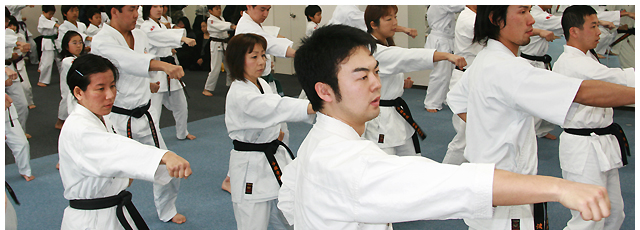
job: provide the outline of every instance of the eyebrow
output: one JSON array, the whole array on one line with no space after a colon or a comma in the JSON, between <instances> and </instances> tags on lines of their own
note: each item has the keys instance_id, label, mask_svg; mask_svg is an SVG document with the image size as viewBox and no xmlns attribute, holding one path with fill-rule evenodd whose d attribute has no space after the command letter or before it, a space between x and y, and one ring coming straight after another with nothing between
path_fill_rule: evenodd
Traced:
<instances>
[{"instance_id":1,"label":"eyebrow","mask_svg":"<svg viewBox=\"0 0 640 230\"><path fill-rule=\"evenodd\" d=\"M353 70L354 73L357 72L363 71L366 72L370 71L370 69L365 67L360 67ZM376 60L376 64L374 68L372 69L376 69L379 65L379 61Z\"/></svg>"},{"instance_id":2,"label":"eyebrow","mask_svg":"<svg viewBox=\"0 0 640 230\"><path fill-rule=\"evenodd\" d=\"M531 7L528 5L521 5L519 8L529 9Z\"/></svg>"}]
</instances>

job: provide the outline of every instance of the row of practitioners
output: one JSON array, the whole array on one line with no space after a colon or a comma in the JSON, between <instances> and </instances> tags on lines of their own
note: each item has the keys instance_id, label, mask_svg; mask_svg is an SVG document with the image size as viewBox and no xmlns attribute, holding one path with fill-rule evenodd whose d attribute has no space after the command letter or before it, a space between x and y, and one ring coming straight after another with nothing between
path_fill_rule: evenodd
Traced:
<instances>
[{"instance_id":1,"label":"row of practitioners","mask_svg":"<svg viewBox=\"0 0 640 230\"><path fill-rule=\"evenodd\" d=\"M304 42L294 61L301 83L310 100L285 98L275 95L273 88L260 77L267 69L269 45L274 36L257 36L252 33L239 33L241 22L235 34L248 34L233 38L227 50L227 61L235 80L232 84L227 99L227 114L239 111L237 116L224 116L230 136L234 141L234 151L230 163L231 192L238 225L252 229L266 227L271 211L277 212L275 198L280 194L280 207L289 223L301 228L321 226L370 224L374 227L389 228L389 224L373 224L380 222L389 223L414 219L399 211L398 216L388 215L390 207L412 209L403 205L384 205L389 200L371 199L394 191L385 191L382 187L392 188L397 186L377 186L381 183L397 183L410 177L402 179L398 176L380 176L374 168L382 170L429 170L428 174L437 171L452 171L446 175L455 175L457 171L469 176L456 177L450 186L437 187L432 181L420 185L427 191L432 191L435 185L437 194L405 196L411 202L400 202L407 205L418 205L420 200L432 203L442 202L452 209L451 215L441 216L428 211L413 213L424 216L418 218L491 217L491 205L506 205L523 204L547 201L560 201L569 208L581 210L585 219L599 219L609 215L606 191L595 186L580 185L565 181L544 177L517 175L501 170L495 170L493 165L473 165L453 166L441 165L420 157L399 157L386 154L375 144L361 137L366 137L365 122L374 119L383 113L380 107L387 102L382 98L385 84L381 84L382 70L386 65L383 58L376 54L394 47L381 46L373 39L389 41L384 34L394 30L396 8L391 6L379 8L380 16L369 23L372 32L368 34L360 30L344 26L330 26L320 29ZM143 117L151 90L144 90L147 71L163 71L171 78L180 78L184 74L178 66L153 59L152 55L143 54L137 45L144 42L146 37L135 29L136 6L109 7L112 21L108 27L114 26L125 30L101 31L105 38L123 38L101 40L99 34L94 41L93 53L115 60L119 63L118 69L108 68L106 82L101 85L129 96L116 96L107 93L100 109L113 108L109 117L115 127L110 130L105 121L101 131L108 133L112 131L123 134L129 129L129 136L143 143L156 145L161 148L161 136L155 135L154 124L149 124L152 116L141 119L119 114L118 109L135 111ZM316 124L298 153L300 159L285 167L292 158L281 145L283 122L307 120L314 111L319 111ZM561 184L564 192L585 194L583 190L589 190L589 197L579 196L559 196L529 189L532 184L526 183L518 193L504 188L513 183L522 183L526 178L540 183ZM96 211L78 210L77 206L66 209L73 215L95 211L95 219L85 222L65 216L63 220L63 228L89 225L96 220L118 226L114 215L96 214L105 210L112 214L116 212L115 207ZM85 176L71 186L65 185L65 198L72 200L83 199L91 203L93 199L106 196L100 191L82 191L83 195L78 195L82 182L90 183L94 178ZM258 26L267 16L254 18L256 12L268 10L271 6L249 6L243 16ZM617 94L610 97L624 96L624 101L607 102L609 106L633 102L633 90L617 88ZM431 52L431 63L439 57L465 67L464 59L445 53ZM62 178L78 176L73 173L66 175L62 172L73 172L73 158L63 160L61 149L61 174ZM445 199L438 195L464 190L469 194L470 202L462 202L458 197ZM333 217L314 216L326 213L312 210L317 208L344 211L346 215L341 214ZM512 44L499 40L507 36L500 29L497 37L487 37L489 45L498 41L505 47ZM93 83L92 76L72 67L80 61L76 60L67 75L88 75L89 85ZM310 199L303 199L310 192L320 192L312 197L326 197L332 201L319 199L305 205ZM394 151L415 153L415 146L405 144L403 148ZM245 114L247 110L262 114L261 121ZM590 207L576 205L585 200L593 200L595 196L596 202ZM108 189L115 200L124 188ZM505 8L503 14L516 14L518 6ZM579 99L590 98L593 90L583 90ZM250 171L240 162L252 163L259 169ZM343 204L353 204L364 211L351 214L355 206L339 207ZM347 184L372 185L371 189L360 187L355 190ZM529 35L524 22L519 29L525 38ZM328 69L337 70L328 78L320 73ZM342 133L321 127L345 127ZM284 56L294 51L289 44L285 45ZM505 221L498 213L493 213L494 219L501 223ZM264 106L273 106L267 116L263 115ZM188 164L177 177L186 177ZM175 213L170 220L187 219ZM73 87L69 84L78 103L82 104ZM383 23L382 17L390 17L390 25ZM522 192L535 193L530 196L518 197ZM329 47L337 52L318 52ZM312 185L320 185L321 189L306 189ZM158 183L159 196L162 197L162 184ZM98 113L89 109L99 119L104 112ZM271 215L283 222L283 215ZM267 161L275 162L277 167L270 167ZM470 205L481 208L469 212ZM337 198L348 199L344 202L334 202ZM142 95L142 101L135 96L136 91ZM471 188L485 188L480 193ZM524 216L521 221L526 224L529 219ZM152 161L155 165L152 176L159 161ZM590 80L580 84L594 84ZM605 84L601 88L617 86ZM171 208L175 211L175 197ZM336 216L350 218L343 221ZM256 216L246 215L251 210ZM279 183L284 186L278 193ZM327 44L344 44L332 47ZM469 178L479 178L472 183ZM136 41L133 48L129 41ZM129 101L119 102L120 97ZM164 209L159 207L159 216ZM138 66L149 66L144 70ZM512 196L501 196L505 192ZM108 161L102 161L95 164L103 164ZM132 179L138 176L127 175ZM497 9L487 7L488 11ZM242 52L230 52L236 49ZM387 217L379 218L383 213ZM131 55L114 55L124 53Z\"/></svg>"},{"instance_id":2,"label":"row of practitioners","mask_svg":"<svg viewBox=\"0 0 640 230\"><path fill-rule=\"evenodd\" d=\"M390 21L392 21L391 26L388 30L388 31L384 31L384 29L379 29L382 28L387 25L381 23L381 21L384 22L384 20L380 20L379 22L375 22L375 20L373 20L371 24L370 22L371 36L372 34L374 38L378 38L380 37L385 38L383 33L380 32L385 32L389 33L389 30L391 31L395 31L393 29L393 20ZM383 15L379 19L383 17L386 17L395 18L395 12L397 12L397 8L394 9L393 7L387 8L385 9L384 7L377 11L379 11L384 12L379 14ZM244 189L241 189L241 191L245 191L245 194L248 188L247 186L250 186L252 190L254 187L252 186L258 186L251 183L251 185L247 185L250 183L239 183ZM251 15L250 10L255 10L255 8L259 7L263 7L261 6L253 6L255 7L250 7L247 11L247 15ZM461 61L460 58L456 58L455 56L446 56L453 58L453 60L449 60L452 62ZM253 70L255 71L253 72L259 71L261 72L266 70L267 68L262 67L262 69L258 68ZM243 149L244 144L239 143L236 147L238 149ZM232 164L230 161L230 175L236 175L232 173L231 174L232 168ZM236 176L232 176L231 178L232 184L238 184L238 183L234 183L234 179L232 179ZM437 53L438 52L434 53L432 51L434 59L436 59ZM383 64L381 64L385 62L379 61L381 62L379 67L380 67L381 70L383 68ZM240 138L234 138L234 140L241 142L243 142L244 141L238 140ZM375 8L370 8L373 10L369 11L369 7L367 11L368 12L372 12L374 11L373 9ZM383 89L380 91L384 92L384 88L385 84L383 84L382 87ZM234 211L236 208L236 204L235 206L236 201L234 201ZM229 129L230 135L231 136L232 131L230 131L234 129ZM457 63L459 64L464 67L464 63ZM388 11L387 12L388 15L384 15L385 14L384 11ZM388 46L388 39L383 39L381 40L386 40ZM280 177L279 176L276 172L276 178ZM232 195L234 190L233 187L235 186L232 186ZM255 22L256 20L252 17L251 19ZM379 104L383 104L383 101L380 101ZM264 161L267 160L264 158L260 158ZM287 52L289 52L288 48L289 49L292 49L289 47L288 46ZM281 129L277 129L279 135L279 133ZM258 175L264 175L266 174L262 173ZM239 205L238 208L242 208L243 207ZM376 58L381 59L383 58L376 57ZM376 34L380 35L381 36L376 36ZM365 18L367 14L365 12ZM258 87L259 90L262 87ZM267 45L269 42L268 41L267 39ZM245 143L251 143L249 142L244 142ZM379 41L379 43L384 43ZM237 216L235 216L238 218L241 218ZM254 202L250 202L248 203L252 203ZM270 204L271 206L274 204ZM250 208L254 208L256 207L252 207ZM243 202L241 201L242 202L237 202L239 203ZM268 50L268 49L269 48L265 49ZM430 62L433 63L433 61ZM269 208L266 209L269 210ZM376 27L378 28L373 28ZM265 58L266 60L266 55ZM375 98L374 101L376 100ZM393 100L396 101L398 100ZM401 107L403 106L398 106ZM257 142L260 143L262 142ZM404 152L406 151L401 151ZM232 161L233 163L233 158ZM265 168L268 169L270 168ZM242 171L241 169L240 172ZM240 220L239 223L241 222Z\"/></svg>"}]
</instances>

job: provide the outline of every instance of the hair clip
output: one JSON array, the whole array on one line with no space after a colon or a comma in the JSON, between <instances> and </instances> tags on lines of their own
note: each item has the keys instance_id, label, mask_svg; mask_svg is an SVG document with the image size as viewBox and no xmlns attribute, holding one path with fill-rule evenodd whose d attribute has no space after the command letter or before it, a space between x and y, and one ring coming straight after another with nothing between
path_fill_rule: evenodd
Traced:
<instances>
[{"instance_id":1,"label":"hair clip","mask_svg":"<svg viewBox=\"0 0 640 230\"><path fill-rule=\"evenodd\" d=\"M83 77L85 76L76 69L75 71L81 76Z\"/></svg>"}]
</instances>

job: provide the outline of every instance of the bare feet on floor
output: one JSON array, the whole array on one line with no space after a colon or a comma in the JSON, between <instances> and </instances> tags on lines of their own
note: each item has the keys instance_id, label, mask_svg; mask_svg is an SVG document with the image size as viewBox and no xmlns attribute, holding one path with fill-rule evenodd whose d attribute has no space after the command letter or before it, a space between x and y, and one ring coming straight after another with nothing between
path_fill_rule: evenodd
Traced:
<instances>
[{"instance_id":1,"label":"bare feet on floor","mask_svg":"<svg viewBox=\"0 0 640 230\"><path fill-rule=\"evenodd\" d=\"M426 112L435 113L439 111L436 109L428 109L424 108L428 111Z\"/></svg>"},{"instance_id":2,"label":"bare feet on floor","mask_svg":"<svg viewBox=\"0 0 640 230\"><path fill-rule=\"evenodd\" d=\"M40 82L39 82L36 84L41 87L45 87L48 85Z\"/></svg>"},{"instance_id":3,"label":"bare feet on floor","mask_svg":"<svg viewBox=\"0 0 640 230\"><path fill-rule=\"evenodd\" d=\"M56 165L56 169L58 169L59 171L60 165L58 162Z\"/></svg>"},{"instance_id":4,"label":"bare feet on floor","mask_svg":"<svg viewBox=\"0 0 640 230\"><path fill-rule=\"evenodd\" d=\"M192 140L196 139L196 136L195 136L191 134L187 134L186 138L190 140Z\"/></svg>"},{"instance_id":5,"label":"bare feet on floor","mask_svg":"<svg viewBox=\"0 0 640 230\"><path fill-rule=\"evenodd\" d=\"M203 95L211 97L209 96L213 96L213 95L210 91L206 90L205 89L202 93Z\"/></svg>"},{"instance_id":6,"label":"bare feet on floor","mask_svg":"<svg viewBox=\"0 0 640 230\"><path fill-rule=\"evenodd\" d=\"M544 136L542 137L545 138L552 140L556 140L557 138L556 136L550 133L549 133Z\"/></svg>"},{"instance_id":7,"label":"bare feet on floor","mask_svg":"<svg viewBox=\"0 0 640 230\"><path fill-rule=\"evenodd\" d=\"M25 179L27 182L32 180L35 179L35 176L31 175L33 176L30 176L22 175Z\"/></svg>"},{"instance_id":8,"label":"bare feet on floor","mask_svg":"<svg viewBox=\"0 0 640 230\"><path fill-rule=\"evenodd\" d=\"M170 220L173 222L177 224L181 224L185 222L186 222L186 217L184 215L177 213L179 214L177 214Z\"/></svg>"},{"instance_id":9,"label":"bare feet on floor","mask_svg":"<svg viewBox=\"0 0 640 230\"><path fill-rule=\"evenodd\" d=\"M54 127L57 129L61 129L64 123L64 120L62 120L58 119Z\"/></svg>"},{"instance_id":10,"label":"bare feet on floor","mask_svg":"<svg viewBox=\"0 0 640 230\"><path fill-rule=\"evenodd\" d=\"M33 109L36 108L36 105L33 104L28 106L29 109Z\"/></svg>"},{"instance_id":11,"label":"bare feet on floor","mask_svg":"<svg viewBox=\"0 0 640 230\"><path fill-rule=\"evenodd\" d=\"M228 175L223 182L221 188L223 188L221 189L230 193L230 178Z\"/></svg>"},{"instance_id":12,"label":"bare feet on floor","mask_svg":"<svg viewBox=\"0 0 640 230\"><path fill-rule=\"evenodd\" d=\"M33 137L29 134L25 133L26 138L29 139Z\"/></svg>"}]
</instances>

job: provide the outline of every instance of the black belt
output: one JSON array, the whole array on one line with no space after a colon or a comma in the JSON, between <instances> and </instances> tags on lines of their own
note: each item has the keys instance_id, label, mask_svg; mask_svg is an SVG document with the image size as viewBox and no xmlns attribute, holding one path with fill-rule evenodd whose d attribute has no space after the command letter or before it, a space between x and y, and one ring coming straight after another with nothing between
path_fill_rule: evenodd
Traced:
<instances>
[{"instance_id":1,"label":"black belt","mask_svg":"<svg viewBox=\"0 0 640 230\"><path fill-rule=\"evenodd\" d=\"M113 106L111 112L118 114L124 115L129 117L127 124L127 137L132 139L131 122L131 117L140 118L144 115L146 115L148 119L153 139L156 147L160 149L159 141L153 120L150 113L147 111L150 107L150 100L149 103L143 106L136 108L132 110L129 110L115 106Z\"/></svg>"},{"instance_id":2,"label":"black belt","mask_svg":"<svg viewBox=\"0 0 640 230\"><path fill-rule=\"evenodd\" d=\"M124 215L123 208L126 207L137 228L140 230L148 230L149 228L142 217L137 210L131 201L132 195L129 191L123 190L117 195L102 198L88 199L84 199L70 200L69 203L70 207L81 210L95 210L108 208L112 207L117 206L116 210L116 214L119 221L123 228L127 230L132 230L131 226L126 219Z\"/></svg>"},{"instance_id":3,"label":"black belt","mask_svg":"<svg viewBox=\"0 0 640 230\"><path fill-rule=\"evenodd\" d=\"M254 151L263 152L265 155L274 174L276 179L280 186L282 185L281 176L282 172L275 158L275 154L279 146L283 146L288 152L291 158L295 160L295 158L292 152L288 147L288 146L281 141L277 139L271 142L259 144L253 143L249 143L233 140L234 150L241 151Z\"/></svg>"},{"instance_id":4,"label":"black belt","mask_svg":"<svg viewBox=\"0 0 640 230\"><path fill-rule=\"evenodd\" d=\"M11 127L15 127L13 122L12 119L11 115L10 114L10 110L7 110L8 118L9 118Z\"/></svg>"},{"instance_id":5,"label":"black belt","mask_svg":"<svg viewBox=\"0 0 640 230\"><path fill-rule=\"evenodd\" d=\"M455 69L459 70L463 72L467 71L466 70L466 69L458 67L459 66L455 66Z\"/></svg>"},{"instance_id":6,"label":"black belt","mask_svg":"<svg viewBox=\"0 0 640 230\"><path fill-rule=\"evenodd\" d=\"M168 56L166 57L160 57L160 60L171 64L176 65L175 58L172 56ZM190 98L185 89L186 86L185 85L181 79L179 79L180 84L183 86L183 91L186 97L186 98ZM167 83L168 91L169 95L171 95L170 84L170 79L168 75L167 76Z\"/></svg>"},{"instance_id":7,"label":"black belt","mask_svg":"<svg viewBox=\"0 0 640 230\"><path fill-rule=\"evenodd\" d=\"M19 202L15 193L11 186L5 181L5 187L9 193L11 197L17 205L20 205L20 202Z\"/></svg>"},{"instance_id":8,"label":"black belt","mask_svg":"<svg viewBox=\"0 0 640 230\"><path fill-rule=\"evenodd\" d=\"M415 129L415 133L412 137L416 153L421 153L420 147L418 139L418 135L423 141L426 137L426 135L413 119L410 111L408 106L404 100L400 97L393 100L380 100L380 106L388 107L392 106L395 107L397 112Z\"/></svg>"},{"instance_id":9,"label":"black belt","mask_svg":"<svg viewBox=\"0 0 640 230\"><path fill-rule=\"evenodd\" d=\"M543 202L545 203L539 203L533 204L534 229L537 230L549 230L549 223L547 211L547 202Z\"/></svg>"},{"instance_id":10,"label":"black belt","mask_svg":"<svg viewBox=\"0 0 640 230\"><path fill-rule=\"evenodd\" d=\"M595 133L597 135L614 135L618 141L620 147L623 166L628 164L627 156L631 156L630 151L629 145L626 137L620 125L616 123L613 123L607 127L603 128L587 129L564 129L564 131L570 134L584 136L591 136L591 133Z\"/></svg>"},{"instance_id":11,"label":"black belt","mask_svg":"<svg viewBox=\"0 0 640 230\"><path fill-rule=\"evenodd\" d=\"M552 58L550 55L546 54L542 56L526 55L528 54L521 53L521 57L529 60L542 62L545 64L545 68L549 70L551 70L551 66L550 64L552 60Z\"/></svg>"},{"instance_id":12,"label":"black belt","mask_svg":"<svg viewBox=\"0 0 640 230\"><path fill-rule=\"evenodd\" d=\"M20 58L16 60L12 60L11 64L12 64L15 69L16 72L20 80L20 82L23 82L24 80L21 75L20 72L17 67L17 62L18 62L24 58L21 55Z\"/></svg>"},{"instance_id":13,"label":"black belt","mask_svg":"<svg viewBox=\"0 0 640 230\"><path fill-rule=\"evenodd\" d=\"M229 43L227 42L231 39L227 38L223 39L222 38L210 37L209 40L212 41L216 42Z\"/></svg>"}]
</instances>

